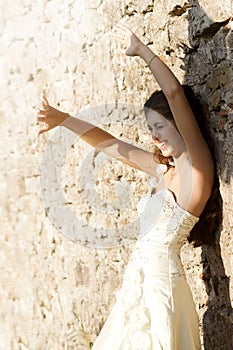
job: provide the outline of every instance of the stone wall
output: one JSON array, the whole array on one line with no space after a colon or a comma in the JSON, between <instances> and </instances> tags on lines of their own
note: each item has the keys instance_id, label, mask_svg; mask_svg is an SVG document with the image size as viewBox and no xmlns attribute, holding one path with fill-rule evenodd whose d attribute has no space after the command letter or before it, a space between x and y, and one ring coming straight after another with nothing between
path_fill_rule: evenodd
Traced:
<instances>
[{"instance_id":1,"label":"stone wall","mask_svg":"<svg viewBox=\"0 0 233 350\"><path fill-rule=\"evenodd\" d=\"M232 350L233 319L232 314L233 284L231 280L233 259L232 248L232 169L232 122L233 118L232 67L232 0L173 1L159 0L116 1L110 0L67 1L51 0L22 1L13 2L8 0L0 3L1 20L0 24L1 38L0 52L1 76L0 114L1 128L1 185L0 288L0 348L5 350L28 349L32 350L89 349L104 322L115 299L115 292L120 286L123 271L138 232L136 208L138 201L148 190L149 178L144 174L96 152L70 132L58 129L37 139L38 125L35 118L44 92L51 103L74 115L81 113L81 117L101 126L115 135L146 149L151 149L150 138L144 126L144 120L140 108L151 92L158 87L145 64L137 58L122 57L118 53L118 46L109 35L113 24L122 22L131 28L164 59L181 81L190 84L209 106L209 127L216 146L216 156L223 210L222 227L212 248L193 248L188 244L183 248L182 257L200 318L200 329L203 336L203 350Z\"/></svg>"}]
</instances>

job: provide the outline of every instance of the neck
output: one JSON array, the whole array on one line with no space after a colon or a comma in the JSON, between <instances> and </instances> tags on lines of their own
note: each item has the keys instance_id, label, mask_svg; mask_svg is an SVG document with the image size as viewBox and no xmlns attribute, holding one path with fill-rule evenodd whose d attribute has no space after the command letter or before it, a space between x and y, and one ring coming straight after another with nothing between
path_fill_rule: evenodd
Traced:
<instances>
[{"instance_id":1,"label":"neck","mask_svg":"<svg viewBox=\"0 0 233 350\"><path fill-rule=\"evenodd\" d=\"M183 152L179 157L175 157L173 158L174 162L174 166L176 170L176 172L178 172L182 169L184 165L187 161L189 158L189 156L187 152Z\"/></svg>"}]
</instances>

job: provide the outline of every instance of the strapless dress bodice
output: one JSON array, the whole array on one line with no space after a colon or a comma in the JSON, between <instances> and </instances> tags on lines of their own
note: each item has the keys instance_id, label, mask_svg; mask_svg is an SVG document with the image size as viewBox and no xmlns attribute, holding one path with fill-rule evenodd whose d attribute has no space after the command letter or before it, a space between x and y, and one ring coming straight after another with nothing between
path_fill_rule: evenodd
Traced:
<instances>
[{"instance_id":1,"label":"strapless dress bodice","mask_svg":"<svg viewBox=\"0 0 233 350\"><path fill-rule=\"evenodd\" d=\"M184 275L184 273L180 258L180 250L189 235L191 230L199 219L178 205L171 190L164 188L159 190L154 194L143 197L138 206L138 211L140 218L140 234L131 257L131 261L136 265L138 269L142 269L145 274L163 274Z\"/></svg>"}]
</instances>

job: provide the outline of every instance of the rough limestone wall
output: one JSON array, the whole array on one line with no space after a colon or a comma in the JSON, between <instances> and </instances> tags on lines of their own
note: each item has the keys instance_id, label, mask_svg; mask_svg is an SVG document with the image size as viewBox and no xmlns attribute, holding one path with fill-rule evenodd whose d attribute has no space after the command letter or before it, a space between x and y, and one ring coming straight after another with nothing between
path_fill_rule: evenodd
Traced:
<instances>
[{"instance_id":1,"label":"rough limestone wall","mask_svg":"<svg viewBox=\"0 0 233 350\"><path fill-rule=\"evenodd\" d=\"M164 59L180 80L192 85L209 105L209 126L216 145L216 155L223 206L223 224L214 247L210 249L185 246L182 255L200 318L200 329L203 335L203 350L232 349L232 310L233 288L231 279L233 259L232 248L232 105L232 31L228 20L232 14L231 0L194 1L184 4L184 1L152 1L148 0L126 1L103 0L73 1L44 0L12 2L8 0L0 3L1 20L0 24L1 38L0 52L1 74L0 116L1 126L1 176L0 295L0 349L28 349L32 350L59 349L88 349L101 328L115 299L114 293L120 286L123 271L137 234L138 225L136 207L140 197L148 191L149 178L140 172L109 159L103 158L69 132L59 129L37 139L36 111L39 107L42 93L46 94L51 103L74 115L82 110L82 117L102 126L116 135L147 149L151 149L150 138L143 126L143 116L139 108L157 86L146 65L137 58L123 58L117 54L117 44L112 42L108 34L113 24L120 22L128 25ZM132 244L119 244L126 242L127 236Z\"/></svg>"}]
</instances>

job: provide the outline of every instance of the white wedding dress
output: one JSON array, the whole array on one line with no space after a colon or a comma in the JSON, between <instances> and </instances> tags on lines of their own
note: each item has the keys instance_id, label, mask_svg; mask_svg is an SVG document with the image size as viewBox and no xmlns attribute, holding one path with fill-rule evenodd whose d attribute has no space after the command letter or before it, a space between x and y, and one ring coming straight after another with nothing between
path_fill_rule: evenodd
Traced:
<instances>
[{"instance_id":1,"label":"white wedding dress","mask_svg":"<svg viewBox=\"0 0 233 350\"><path fill-rule=\"evenodd\" d=\"M140 222L140 235L126 269L124 276L122 288L117 292L117 300L108 318L94 344L92 350L200 350L200 344L198 318L190 289L185 276L180 257L180 250L190 231L198 220L198 218L186 211L177 204L172 192L164 187L152 195L143 198L139 204Z\"/></svg>"}]
</instances>

